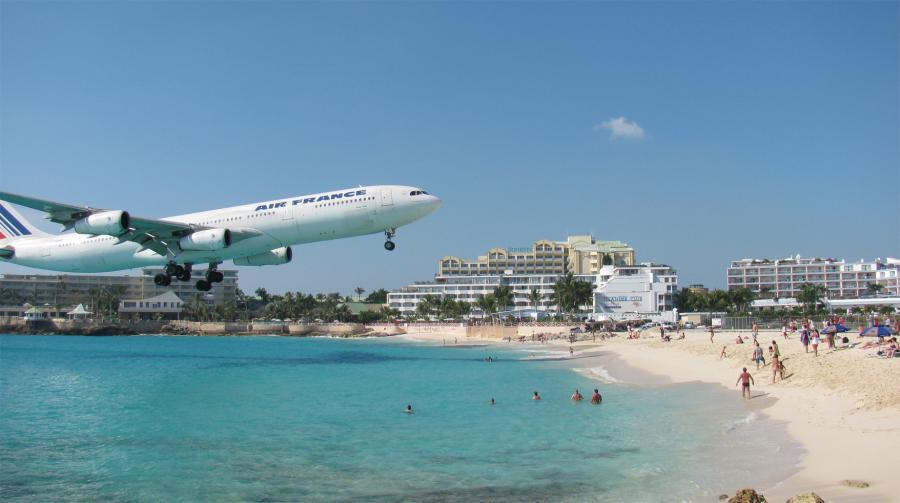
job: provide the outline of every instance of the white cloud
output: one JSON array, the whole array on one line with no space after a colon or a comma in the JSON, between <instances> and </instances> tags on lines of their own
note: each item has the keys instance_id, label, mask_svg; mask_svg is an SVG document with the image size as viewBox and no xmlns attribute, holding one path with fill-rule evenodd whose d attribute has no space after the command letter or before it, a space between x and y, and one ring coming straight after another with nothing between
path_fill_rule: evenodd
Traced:
<instances>
[{"instance_id":1,"label":"white cloud","mask_svg":"<svg viewBox=\"0 0 900 503\"><path fill-rule=\"evenodd\" d=\"M629 121L624 117L618 117L609 119L595 126L595 129L606 129L610 131L610 139L642 139L645 133L643 128L633 121Z\"/></svg>"}]
</instances>

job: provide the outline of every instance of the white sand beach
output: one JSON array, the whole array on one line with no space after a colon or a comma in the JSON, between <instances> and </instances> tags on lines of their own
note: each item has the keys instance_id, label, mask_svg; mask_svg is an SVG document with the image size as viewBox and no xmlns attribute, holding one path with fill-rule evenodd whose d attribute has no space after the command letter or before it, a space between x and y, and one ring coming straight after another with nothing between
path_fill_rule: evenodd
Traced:
<instances>
[{"instance_id":1,"label":"white sand beach","mask_svg":"<svg viewBox=\"0 0 900 503\"><path fill-rule=\"evenodd\" d=\"M771 384L772 372L768 365L757 370L750 358L753 350L752 339L744 344L735 344L738 332L717 333L714 342L710 344L708 332L689 329L684 340L661 341L656 333L647 332L641 340L629 340L623 335L597 342L579 342L575 344L578 366L590 366L583 357L585 353L608 352L617 356L629 366L664 377L673 382L699 381L719 384L733 390L735 401L741 401L739 388L735 384L742 367L746 366L757 383L752 389L754 400L760 400L768 405L761 411L770 418L787 423L789 433L805 449L799 471L774 487L760 488L769 501L782 501L801 492L815 491L827 501L874 502L900 501L900 480L897 476L895 462L900 451L900 360L868 357L875 351L861 348L829 350L822 343L818 357L805 353L797 335L785 340L780 332L761 332L758 339L768 358L767 346L774 340L778 343L786 369L785 380ZM456 340L457 344L489 343L509 345L506 341L467 338L432 330L427 333L412 332L404 337L414 340L441 343ZM849 487L841 484L845 479L861 480L871 484L866 488ZM728 357L719 359L723 345ZM569 344L559 343L559 349L564 350ZM861 341L851 334L852 343Z\"/></svg>"}]
</instances>

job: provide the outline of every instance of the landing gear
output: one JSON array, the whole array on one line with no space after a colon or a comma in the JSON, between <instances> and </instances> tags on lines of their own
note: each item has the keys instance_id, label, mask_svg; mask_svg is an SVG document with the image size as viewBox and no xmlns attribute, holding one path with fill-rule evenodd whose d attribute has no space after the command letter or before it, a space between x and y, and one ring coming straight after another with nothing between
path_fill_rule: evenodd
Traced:
<instances>
[{"instance_id":1,"label":"landing gear","mask_svg":"<svg viewBox=\"0 0 900 503\"><path fill-rule=\"evenodd\" d=\"M205 275L205 279L198 280L195 285L196 290L206 292L211 290L213 284L222 282L224 279L224 274L217 270L218 263L210 263Z\"/></svg>"},{"instance_id":2,"label":"landing gear","mask_svg":"<svg viewBox=\"0 0 900 503\"><path fill-rule=\"evenodd\" d=\"M169 286L171 282L171 276L164 274L156 274L154 277L154 281L155 285L160 286Z\"/></svg>"},{"instance_id":3,"label":"landing gear","mask_svg":"<svg viewBox=\"0 0 900 503\"><path fill-rule=\"evenodd\" d=\"M396 233L396 228L390 228L385 230L385 234L386 240L384 246L386 250L391 251L395 249L395 244L392 240Z\"/></svg>"},{"instance_id":4,"label":"landing gear","mask_svg":"<svg viewBox=\"0 0 900 503\"><path fill-rule=\"evenodd\" d=\"M224 278L224 274L218 271L217 268L218 263L210 263L206 273L206 281L209 283L217 283L222 282Z\"/></svg>"},{"instance_id":5,"label":"landing gear","mask_svg":"<svg viewBox=\"0 0 900 503\"><path fill-rule=\"evenodd\" d=\"M187 282L191 280L192 270L192 264L186 264L182 267L178 265L176 268L176 276L180 281ZM181 269L179 271L177 269Z\"/></svg>"}]
</instances>

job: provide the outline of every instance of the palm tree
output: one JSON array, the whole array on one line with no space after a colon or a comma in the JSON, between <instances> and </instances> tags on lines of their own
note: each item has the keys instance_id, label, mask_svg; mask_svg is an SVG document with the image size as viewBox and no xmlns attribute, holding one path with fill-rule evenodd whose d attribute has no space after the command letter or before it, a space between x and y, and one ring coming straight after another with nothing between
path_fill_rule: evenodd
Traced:
<instances>
[{"instance_id":1,"label":"palm tree","mask_svg":"<svg viewBox=\"0 0 900 503\"><path fill-rule=\"evenodd\" d=\"M361 301L361 295L366 291L364 288L360 287L356 287L354 290L354 291L357 295L357 300L360 301Z\"/></svg>"},{"instance_id":2,"label":"palm tree","mask_svg":"<svg viewBox=\"0 0 900 503\"><path fill-rule=\"evenodd\" d=\"M798 301L805 305L808 311L813 312L818 309L818 306L826 292L827 292L824 286L805 283L800 286L800 290L796 297Z\"/></svg>"},{"instance_id":3,"label":"palm tree","mask_svg":"<svg viewBox=\"0 0 900 503\"><path fill-rule=\"evenodd\" d=\"M869 293L876 296L884 289L884 285L875 283L870 283L867 285L867 289Z\"/></svg>"},{"instance_id":4,"label":"palm tree","mask_svg":"<svg viewBox=\"0 0 900 503\"><path fill-rule=\"evenodd\" d=\"M495 311L497 306L497 302L496 297L492 294L479 296L476 302L476 306L481 310L484 316L489 316Z\"/></svg>"},{"instance_id":5,"label":"palm tree","mask_svg":"<svg viewBox=\"0 0 900 503\"><path fill-rule=\"evenodd\" d=\"M502 285L495 288L493 294L496 300L497 306L499 310L504 310L509 306L513 304L514 295L510 287L506 285Z\"/></svg>"},{"instance_id":6,"label":"palm tree","mask_svg":"<svg viewBox=\"0 0 900 503\"><path fill-rule=\"evenodd\" d=\"M536 311L539 309L539 304L543 298L543 296L538 289L532 289L527 296L528 300L532 303Z\"/></svg>"}]
</instances>

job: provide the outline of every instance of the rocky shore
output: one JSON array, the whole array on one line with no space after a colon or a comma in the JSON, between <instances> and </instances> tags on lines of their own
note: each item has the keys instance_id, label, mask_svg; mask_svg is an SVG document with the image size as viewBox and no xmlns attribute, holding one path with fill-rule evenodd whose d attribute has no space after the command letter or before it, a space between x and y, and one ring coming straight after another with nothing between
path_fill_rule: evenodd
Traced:
<instances>
[{"instance_id":1,"label":"rocky shore","mask_svg":"<svg viewBox=\"0 0 900 503\"><path fill-rule=\"evenodd\" d=\"M99 336L148 334L161 335L230 336L265 335L296 336L371 337L395 335L403 330L392 325L366 325L358 323L300 323L278 322L211 322L132 320L50 320L28 321L17 318L0 318L0 333L44 335L76 335Z\"/></svg>"}]
</instances>

